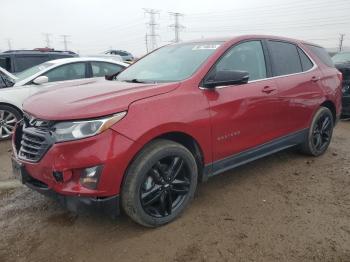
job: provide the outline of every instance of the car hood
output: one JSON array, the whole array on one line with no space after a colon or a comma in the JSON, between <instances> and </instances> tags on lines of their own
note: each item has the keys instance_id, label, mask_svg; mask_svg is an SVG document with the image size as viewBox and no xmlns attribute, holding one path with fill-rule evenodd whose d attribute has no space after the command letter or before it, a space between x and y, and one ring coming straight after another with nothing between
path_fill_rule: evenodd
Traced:
<instances>
[{"instance_id":1,"label":"car hood","mask_svg":"<svg viewBox=\"0 0 350 262\"><path fill-rule=\"evenodd\" d=\"M158 95L172 91L179 86L179 83L149 84L130 83L114 81L94 81L74 86L67 84L58 85L47 91L41 92L31 97L24 101L23 106L24 111L37 118L45 120L71 120L95 118L127 110L129 105L134 101Z\"/></svg>"}]
</instances>

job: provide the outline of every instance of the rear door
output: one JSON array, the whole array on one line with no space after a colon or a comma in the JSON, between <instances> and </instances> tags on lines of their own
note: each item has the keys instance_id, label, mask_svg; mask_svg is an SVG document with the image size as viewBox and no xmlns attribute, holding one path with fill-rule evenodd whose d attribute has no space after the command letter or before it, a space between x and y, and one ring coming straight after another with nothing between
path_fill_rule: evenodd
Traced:
<instances>
[{"instance_id":1,"label":"rear door","mask_svg":"<svg viewBox=\"0 0 350 262\"><path fill-rule=\"evenodd\" d=\"M94 61L90 62L91 65L92 77L104 77L107 75L112 75L120 72L123 68L122 66L115 64L106 62L98 61Z\"/></svg>"},{"instance_id":2,"label":"rear door","mask_svg":"<svg viewBox=\"0 0 350 262\"><path fill-rule=\"evenodd\" d=\"M268 65L261 40L253 40L240 43L234 46L223 55L209 73L209 75L216 70L235 70L248 71L250 76L248 84L237 85L221 86L214 89L204 90L209 102L211 115L213 152L214 160L219 160L242 151L264 143L271 140L276 137L275 130L277 110L276 110L277 88L273 79L267 79L269 75Z\"/></svg>"},{"instance_id":3,"label":"rear door","mask_svg":"<svg viewBox=\"0 0 350 262\"><path fill-rule=\"evenodd\" d=\"M276 132L281 136L286 135L304 129L308 127L310 118L311 118L316 104L318 104L321 97L320 86L321 73L314 62L309 57L300 47L295 44L283 41L275 40L267 40L272 66L272 72L275 80L278 86L278 105L278 123Z\"/></svg>"}]
</instances>

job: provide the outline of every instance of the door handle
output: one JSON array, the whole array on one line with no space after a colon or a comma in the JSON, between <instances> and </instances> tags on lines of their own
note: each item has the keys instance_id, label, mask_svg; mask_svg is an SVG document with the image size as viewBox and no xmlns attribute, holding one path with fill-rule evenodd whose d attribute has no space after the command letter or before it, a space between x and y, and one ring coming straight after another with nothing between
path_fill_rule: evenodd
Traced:
<instances>
[{"instance_id":1,"label":"door handle","mask_svg":"<svg viewBox=\"0 0 350 262\"><path fill-rule=\"evenodd\" d=\"M313 76L311 79L312 82L316 82L320 80L320 77L316 76Z\"/></svg>"},{"instance_id":2,"label":"door handle","mask_svg":"<svg viewBox=\"0 0 350 262\"><path fill-rule=\"evenodd\" d=\"M269 94L277 89L269 86L265 86L262 90L262 92Z\"/></svg>"}]
</instances>

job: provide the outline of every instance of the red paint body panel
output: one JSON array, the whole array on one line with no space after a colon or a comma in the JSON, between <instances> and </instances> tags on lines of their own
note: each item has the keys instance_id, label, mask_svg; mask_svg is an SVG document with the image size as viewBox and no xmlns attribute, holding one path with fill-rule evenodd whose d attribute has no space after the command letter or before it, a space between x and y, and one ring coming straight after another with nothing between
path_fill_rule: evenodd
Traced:
<instances>
[{"instance_id":1,"label":"red paint body panel","mask_svg":"<svg viewBox=\"0 0 350 262\"><path fill-rule=\"evenodd\" d=\"M200 88L202 80L217 60L229 48L240 41L252 39L277 39L286 40L297 44L307 51L301 42L290 39L256 35L237 37L222 44L210 58L190 78L178 83L158 84L138 84L114 82L101 82L72 87L66 87L39 94L27 100L24 104L24 110L37 118L48 120L65 120L95 118L127 110L127 115L110 129L96 136L72 142L67 142L53 145L39 163L24 163L27 170L33 177L47 184L55 191L65 195L108 196L119 194L124 174L135 155L150 141L164 134L176 132L191 136L197 143L203 154L204 164L208 164L299 130L308 128L313 115L323 102L329 101L335 105L337 116L341 111L341 81L336 69L327 67L309 52L308 53L318 66L308 72L282 77L274 77L238 86L228 86L211 90ZM87 189L79 185L79 169L103 164L104 168L97 190ZM56 182L52 176L52 171L69 171L73 172L72 180L62 183ZM274 90L270 93L261 92L267 86ZM314 76L319 81L311 81Z\"/></svg>"},{"instance_id":2,"label":"red paint body panel","mask_svg":"<svg viewBox=\"0 0 350 262\"><path fill-rule=\"evenodd\" d=\"M69 86L63 87L62 85L49 91L40 93L29 98L24 102L23 107L25 111L29 112L34 116L40 119L61 120L69 120L93 118L114 114L114 113L127 110L131 102L164 93L169 92L177 87L177 83L155 85L151 84L143 84L106 81L99 81L76 86Z\"/></svg>"}]
</instances>

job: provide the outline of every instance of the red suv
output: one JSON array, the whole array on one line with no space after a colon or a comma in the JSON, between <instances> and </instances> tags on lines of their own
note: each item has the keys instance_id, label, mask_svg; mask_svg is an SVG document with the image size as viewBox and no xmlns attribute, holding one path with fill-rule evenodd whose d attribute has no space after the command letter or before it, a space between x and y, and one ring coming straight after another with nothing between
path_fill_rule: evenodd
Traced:
<instances>
[{"instance_id":1,"label":"red suv","mask_svg":"<svg viewBox=\"0 0 350 262\"><path fill-rule=\"evenodd\" d=\"M71 210L82 210L90 207L117 216L120 206L137 223L150 227L160 226L173 220L183 211L193 197L198 182L237 166L290 147L297 146L305 153L316 157L324 153L330 142L334 125L341 112L342 76L334 67L326 51L317 45L285 38L253 35L224 39L204 40L168 45L149 54L119 74L114 81L99 82L78 86L55 89L35 95L24 102L24 119L17 127L13 140L14 155L13 160L14 172L22 178L23 183L33 189L56 198Z\"/></svg>"}]
</instances>

